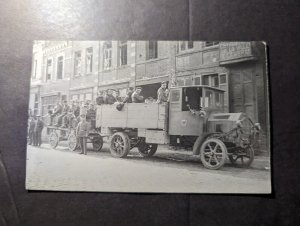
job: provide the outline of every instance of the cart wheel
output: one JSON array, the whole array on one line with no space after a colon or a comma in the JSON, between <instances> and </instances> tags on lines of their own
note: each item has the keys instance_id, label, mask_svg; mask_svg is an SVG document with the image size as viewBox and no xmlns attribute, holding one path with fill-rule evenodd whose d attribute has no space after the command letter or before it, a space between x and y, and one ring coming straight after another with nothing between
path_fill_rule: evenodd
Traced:
<instances>
[{"instance_id":1,"label":"cart wheel","mask_svg":"<svg viewBox=\"0 0 300 226\"><path fill-rule=\"evenodd\" d=\"M110 151L113 156L121 158L124 157L126 157L129 152L130 148L130 141L128 135L122 132L117 132L112 136L110 146Z\"/></svg>"},{"instance_id":2,"label":"cart wheel","mask_svg":"<svg viewBox=\"0 0 300 226\"><path fill-rule=\"evenodd\" d=\"M59 138L58 134L54 131L52 131L49 136L49 140L50 146L54 149L56 148L59 142Z\"/></svg>"},{"instance_id":3,"label":"cart wheel","mask_svg":"<svg viewBox=\"0 0 300 226\"><path fill-rule=\"evenodd\" d=\"M210 138L203 142L202 146L201 144L200 155L201 161L204 166L209 169L218 169L222 167L225 163L226 158L227 154L227 150L225 145L221 140L214 138Z\"/></svg>"},{"instance_id":4,"label":"cart wheel","mask_svg":"<svg viewBox=\"0 0 300 226\"><path fill-rule=\"evenodd\" d=\"M156 144L148 144L144 142L143 142L138 146L138 150L141 156L146 157L150 157L154 155L156 153L158 145Z\"/></svg>"},{"instance_id":5,"label":"cart wheel","mask_svg":"<svg viewBox=\"0 0 300 226\"><path fill-rule=\"evenodd\" d=\"M68 146L70 151L75 151L78 146L78 140L74 132L71 132L68 137Z\"/></svg>"},{"instance_id":6,"label":"cart wheel","mask_svg":"<svg viewBox=\"0 0 300 226\"><path fill-rule=\"evenodd\" d=\"M93 135L91 140L92 142L94 152L95 151L100 151L102 149L103 145L103 139L101 135L99 134L95 134L97 135Z\"/></svg>"},{"instance_id":7,"label":"cart wheel","mask_svg":"<svg viewBox=\"0 0 300 226\"><path fill-rule=\"evenodd\" d=\"M252 163L254 159L254 151L252 147L246 147L248 148L244 148L237 152L233 153L230 156L229 154L229 158L231 162L231 163L238 167L249 167Z\"/></svg>"}]
</instances>

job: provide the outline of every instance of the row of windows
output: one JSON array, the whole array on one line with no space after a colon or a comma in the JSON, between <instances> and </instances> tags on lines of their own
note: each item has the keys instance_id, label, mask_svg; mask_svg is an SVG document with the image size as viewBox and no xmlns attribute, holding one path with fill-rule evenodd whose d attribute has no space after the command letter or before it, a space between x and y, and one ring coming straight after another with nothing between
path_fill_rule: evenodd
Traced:
<instances>
[{"instance_id":1,"label":"row of windows","mask_svg":"<svg viewBox=\"0 0 300 226\"><path fill-rule=\"evenodd\" d=\"M106 41L103 46L103 70L110 70L112 66L112 41ZM148 41L146 47L146 60L154 59L158 57L158 45L157 41ZM118 46L119 58L119 66L127 65L127 41L120 41ZM90 47L85 50L86 51L85 58L85 74L91 74L93 71L93 49L94 48ZM74 76L77 77L81 76L82 58L82 51L76 51L74 54ZM64 61L63 56L57 57L56 79L58 80L63 78L63 73ZM185 51L194 48L194 41L180 41L177 46L177 52ZM47 81L52 79L53 67L53 62L52 58L47 60L46 75L46 79ZM204 45L206 47L214 46L219 44L219 42L205 42ZM36 71L36 64L35 62L34 70ZM34 71L34 76L36 73Z\"/></svg>"},{"instance_id":2,"label":"row of windows","mask_svg":"<svg viewBox=\"0 0 300 226\"><path fill-rule=\"evenodd\" d=\"M183 86L200 85L205 85L213 87L220 88L220 85L222 85L227 83L227 78L226 74L208 74L210 75L205 75L193 78L190 77L186 78L178 78L177 81L177 86Z\"/></svg>"}]
</instances>

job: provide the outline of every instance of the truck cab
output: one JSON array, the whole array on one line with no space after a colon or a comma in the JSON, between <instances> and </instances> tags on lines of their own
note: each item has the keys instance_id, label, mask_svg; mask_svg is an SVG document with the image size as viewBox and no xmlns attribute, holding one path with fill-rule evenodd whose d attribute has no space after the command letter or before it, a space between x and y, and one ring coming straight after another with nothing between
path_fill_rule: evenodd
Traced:
<instances>
[{"instance_id":1,"label":"truck cab","mask_svg":"<svg viewBox=\"0 0 300 226\"><path fill-rule=\"evenodd\" d=\"M191 86L187 87L178 87L170 88L169 113L169 135L190 136L198 136L203 133L206 129L205 125L208 117L211 113L224 112L224 90L216 88L205 86Z\"/></svg>"}]
</instances>

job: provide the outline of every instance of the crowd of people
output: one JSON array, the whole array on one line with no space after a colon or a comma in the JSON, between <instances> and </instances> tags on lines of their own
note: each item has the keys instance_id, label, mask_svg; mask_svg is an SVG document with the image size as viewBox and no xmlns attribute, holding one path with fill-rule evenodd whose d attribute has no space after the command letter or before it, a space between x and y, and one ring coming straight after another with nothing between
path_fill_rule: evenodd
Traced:
<instances>
[{"instance_id":1,"label":"crowd of people","mask_svg":"<svg viewBox=\"0 0 300 226\"><path fill-rule=\"evenodd\" d=\"M86 141L89 128L95 128L96 114L96 109L91 100L83 101L73 100L69 102L64 99L56 104L53 110L49 110L47 115L43 116L50 118L49 126L64 128L74 128L76 132L75 132L80 144L81 150L80 154L86 154ZM99 91L98 95L96 99L96 104L99 105L107 104L111 105L115 104L117 109L121 110L125 103L163 103L169 101L169 91L166 82L162 82L160 87L157 91L157 99L150 97L145 98L141 95L142 89L140 86L135 88L129 87L125 97L121 97L118 90L109 89L105 91ZM29 129L28 133L29 141L29 145L41 146L42 142L41 135L44 127L44 123L40 115L34 116L30 115L29 122Z\"/></svg>"}]
</instances>

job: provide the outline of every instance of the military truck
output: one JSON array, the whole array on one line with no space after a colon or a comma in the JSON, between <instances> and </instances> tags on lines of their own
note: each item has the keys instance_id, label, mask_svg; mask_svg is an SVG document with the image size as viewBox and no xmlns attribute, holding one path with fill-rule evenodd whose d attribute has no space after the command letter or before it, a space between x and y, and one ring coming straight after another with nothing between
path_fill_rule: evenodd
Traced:
<instances>
[{"instance_id":1,"label":"military truck","mask_svg":"<svg viewBox=\"0 0 300 226\"><path fill-rule=\"evenodd\" d=\"M234 165L247 167L250 166L254 158L254 151L252 146L259 131L260 127L259 123L255 123L244 113L227 113L224 107L224 91L220 89L206 86L170 87L170 95L169 102L161 104L155 103L126 103L121 110L116 108L116 105L103 105L97 106L96 121L96 129L102 137L109 137L110 143L110 151L113 156L121 158L126 157L132 148L136 147L142 157L149 157L155 154L159 145L163 144L167 145L173 142L189 144L192 149L193 155L200 155L201 162L206 168L213 169L218 169L222 167L228 158Z\"/></svg>"}]
</instances>

